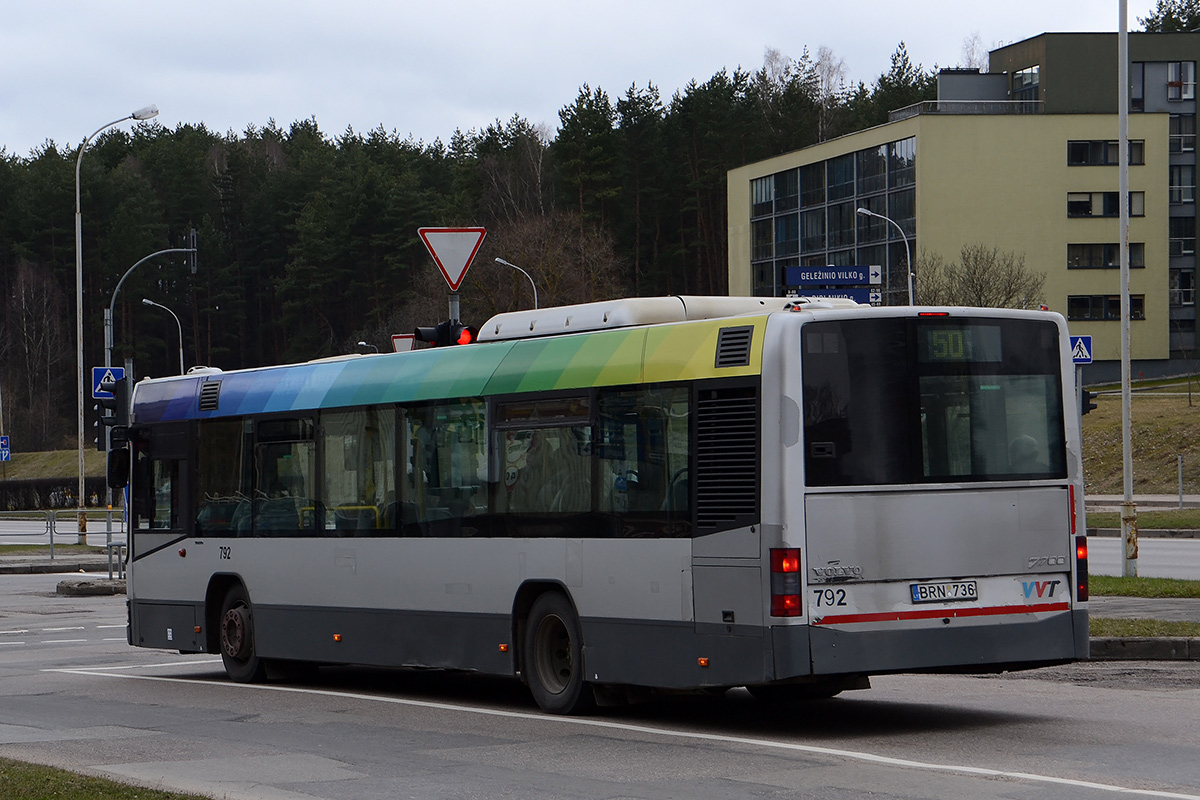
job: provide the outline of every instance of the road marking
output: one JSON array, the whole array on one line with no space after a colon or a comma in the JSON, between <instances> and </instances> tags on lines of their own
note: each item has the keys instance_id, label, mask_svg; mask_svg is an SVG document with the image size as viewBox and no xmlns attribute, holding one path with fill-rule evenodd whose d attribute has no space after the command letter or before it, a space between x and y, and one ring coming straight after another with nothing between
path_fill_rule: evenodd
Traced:
<instances>
[{"instance_id":1,"label":"road marking","mask_svg":"<svg viewBox=\"0 0 1200 800\"><path fill-rule=\"evenodd\" d=\"M45 640L42 642L43 644L54 643L81 643L89 641L86 639L67 639L63 640Z\"/></svg>"},{"instance_id":2,"label":"road marking","mask_svg":"<svg viewBox=\"0 0 1200 800\"><path fill-rule=\"evenodd\" d=\"M842 758L855 761L942 773L950 773L1092 789L1114 793L1178 800L1200 800L1200 795L1128 787L1045 775L971 766L923 762L866 752L745 737L682 731L602 720L480 708L452 704L328 690L265 684L219 683L191 678L174 678L167 676L137 675L119 672L148 665L128 665L111 667L46 669L41 671L79 675L227 687L236 690L260 690L312 695L431 709L454 711L485 716L536 721L588 728L598 728L680 739L732 744ZM180 666L190 667L221 663L218 659L170 662L153 666L161 667Z\"/></svg>"},{"instance_id":3,"label":"road marking","mask_svg":"<svg viewBox=\"0 0 1200 800\"><path fill-rule=\"evenodd\" d=\"M0 641L0 645L24 645L27 644L23 641L16 641L8 640L6 641Z\"/></svg>"},{"instance_id":4,"label":"road marking","mask_svg":"<svg viewBox=\"0 0 1200 800\"><path fill-rule=\"evenodd\" d=\"M96 628L99 629L108 629L121 628L125 628L128 626L125 624L115 624L113 625L97 625Z\"/></svg>"},{"instance_id":5,"label":"road marking","mask_svg":"<svg viewBox=\"0 0 1200 800\"><path fill-rule=\"evenodd\" d=\"M80 630L86 629L82 626L75 626L73 627L64 627L46 628L40 629L44 632L62 632Z\"/></svg>"},{"instance_id":6,"label":"road marking","mask_svg":"<svg viewBox=\"0 0 1200 800\"><path fill-rule=\"evenodd\" d=\"M21 629L19 630L14 630L0 631L0 635L21 635L29 633L29 629Z\"/></svg>"},{"instance_id":7,"label":"road marking","mask_svg":"<svg viewBox=\"0 0 1200 800\"><path fill-rule=\"evenodd\" d=\"M110 642L117 642L115 641L124 642L128 641L126 637L114 637L110 638L105 638L101 641Z\"/></svg>"}]
</instances>

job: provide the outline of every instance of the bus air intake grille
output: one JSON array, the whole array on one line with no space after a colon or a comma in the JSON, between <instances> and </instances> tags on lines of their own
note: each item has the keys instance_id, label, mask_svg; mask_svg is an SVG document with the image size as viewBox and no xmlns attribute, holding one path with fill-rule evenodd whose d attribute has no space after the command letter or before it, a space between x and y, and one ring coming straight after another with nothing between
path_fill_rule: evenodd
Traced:
<instances>
[{"instance_id":1,"label":"bus air intake grille","mask_svg":"<svg viewBox=\"0 0 1200 800\"><path fill-rule=\"evenodd\" d=\"M759 477L759 407L757 385L701 390L697 403L696 488L697 527L703 531L715 531L756 523L758 515Z\"/></svg>"},{"instance_id":2,"label":"bus air intake grille","mask_svg":"<svg viewBox=\"0 0 1200 800\"><path fill-rule=\"evenodd\" d=\"M221 381L206 381L201 384L200 390L199 405L199 411L214 411L218 410Z\"/></svg>"},{"instance_id":3,"label":"bus air intake grille","mask_svg":"<svg viewBox=\"0 0 1200 800\"><path fill-rule=\"evenodd\" d=\"M715 364L716 368L744 367L749 365L753 332L753 326L742 326L720 329L717 342Z\"/></svg>"}]
</instances>

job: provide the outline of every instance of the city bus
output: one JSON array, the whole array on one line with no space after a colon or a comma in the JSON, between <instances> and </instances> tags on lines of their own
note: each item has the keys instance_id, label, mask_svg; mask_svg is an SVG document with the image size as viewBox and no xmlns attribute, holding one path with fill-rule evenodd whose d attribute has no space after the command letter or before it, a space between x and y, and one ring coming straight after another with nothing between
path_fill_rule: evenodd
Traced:
<instances>
[{"instance_id":1,"label":"city bus","mask_svg":"<svg viewBox=\"0 0 1200 800\"><path fill-rule=\"evenodd\" d=\"M499 314L480 327L475 343L232 371L196 367L183 376L141 380L133 390L127 439L132 513L128 596L130 645L220 655L229 679L247 683L330 665L442 668L519 678L545 712L567 714L663 691L716 692L744 686L758 699L804 699L867 687L873 675L919 672L989 673L1070 662L1088 655L1087 580L1078 412L1065 320L1056 313L999 309L871 307L844 300L675 296L627 299Z\"/></svg>"}]
</instances>

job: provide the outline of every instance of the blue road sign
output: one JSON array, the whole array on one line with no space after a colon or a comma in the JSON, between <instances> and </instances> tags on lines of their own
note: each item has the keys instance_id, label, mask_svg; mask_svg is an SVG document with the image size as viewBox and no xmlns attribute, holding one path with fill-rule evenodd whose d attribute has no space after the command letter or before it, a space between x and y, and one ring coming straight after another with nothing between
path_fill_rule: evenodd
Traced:
<instances>
[{"instance_id":1,"label":"blue road sign","mask_svg":"<svg viewBox=\"0 0 1200 800\"><path fill-rule=\"evenodd\" d=\"M1091 335L1081 335L1077 336L1070 336L1070 345L1074 364L1088 364L1092 363L1092 339Z\"/></svg>"},{"instance_id":2,"label":"blue road sign","mask_svg":"<svg viewBox=\"0 0 1200 800\"><path fill-rule=\"evenodd\" d=\"M10 440L8 436L0 436L0 461L6 462L11 460Z\"/></svg>"},{"instance_id":3,"label":"blue road sign","mask_svg":"<svg viewBox=\"0 0 1200 800\"><path fill-rule=\"evenodd\" d=\"M798 294L804 297L839 298L849 299L861 304L878 304L878 291L866 288L848 288L844 289L799 289Z\"/></svg>"},{"instance_id":4,"label":"blue road sign","mask_svg":"<svg viewBox=\"0 0 1200 800\"><path fill-rule=\"evenodd\" d=\"M861 286L882 284L882 271L880 266L807 266L805 267L786 267L785 272L785 285L792 286Z\"/></svg>"},{"instance_id":5,"label":"blue road sign","mask_svg":"<svg viewBox=\"0 0 1200 800\"><path fill-rule=\"evenodd\" d=\"M124 367L112 367L92 367L92 399L110 399L114 396L110 392L100 390L100 385L105 382L110 382L118 380L125 376L125 372Z\"/></svg>"}]
</instances>

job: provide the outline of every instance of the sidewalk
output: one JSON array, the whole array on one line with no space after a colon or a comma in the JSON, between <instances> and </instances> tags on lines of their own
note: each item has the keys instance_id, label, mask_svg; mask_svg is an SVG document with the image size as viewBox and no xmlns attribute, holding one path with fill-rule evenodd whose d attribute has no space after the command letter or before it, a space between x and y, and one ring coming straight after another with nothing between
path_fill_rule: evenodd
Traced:
<instances>
[{"instance_id":1,"label":"sidewalk","mask_svg":"<svg viewBox=\"0 0 1200 800\"><path fill-rule=\"evenodd\" d=\"M63 553L52 560L46 555L5 555L0 549L0 575L63 573L64 579L58 586L59 594L82 595L119 594L125 591L125 581L119 578L114 555L113 580L108 579L109 561L107 553ZM1092 638L1091 643L1091 657L1095 660L1200 660L1200 638L1161 637L1157 638ZM1136 618L1169 621L1200 622L1200 599L1153 599L1122 597L1091 597L1089 605L1090 614L1096 617L1130 619ZM64 577L72 574L77 576L73 579Z\"/></svg>"}]
</instances>

